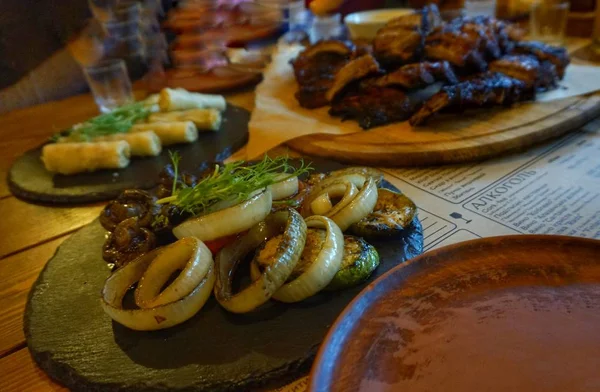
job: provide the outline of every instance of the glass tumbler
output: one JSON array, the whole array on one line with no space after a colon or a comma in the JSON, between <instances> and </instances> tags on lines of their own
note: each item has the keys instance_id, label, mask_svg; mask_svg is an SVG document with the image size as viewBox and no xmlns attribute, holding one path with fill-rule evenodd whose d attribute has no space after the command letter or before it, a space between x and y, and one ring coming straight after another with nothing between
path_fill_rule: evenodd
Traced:
<instances>
[{"instance_id":1,"label":"glass tumbler","mask_svg":"<svg viewBox=\"0 0 600 392\"><path fill-rule=\"evenodd\" d=\"M564 42L565 33L569 10L569 2L562 0L539 0L532 4L530 16L530 33L531 39L541 41L553 45L562 45Z\"/></svg>"},{"instance_id":2,"label":"glass tumbler","mask_svg":"<svg viewBox=\"0 0 600 392\"><path fill-rule=\"evenodd\" d=\"M133 102L132 88L125 63L122 59L111 59L102 61L94 65L83 68L86 79L100 112L107 113L122 105Z\"/></svg>"}]
</instances>

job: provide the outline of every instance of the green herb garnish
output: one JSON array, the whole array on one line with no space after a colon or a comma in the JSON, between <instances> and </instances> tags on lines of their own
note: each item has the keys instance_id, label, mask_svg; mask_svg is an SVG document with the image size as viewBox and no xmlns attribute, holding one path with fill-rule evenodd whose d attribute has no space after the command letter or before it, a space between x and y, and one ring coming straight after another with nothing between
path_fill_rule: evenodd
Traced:
<instances>
[{"instance_id":1,"label":"green herb garnish","mask_svg":"<svg viewBox=\"0 0 600 392\"><path fill-rule=\"evenodd\" d=\"M288 157L282 157L272 158L265 156L262 161L248 166L243 160L226 164L222 167L215 165L214 171L194 186L188 187L176 188L172 196L158 200L159 204L170 203L182 211L197 215L204 212L217 203L225 201L235 203L244 201L254 192L281 181L307 173L312 170L311 164L305 165L302 160L299 169L289 163ZM174 160L172 155L173 164L176 174L179 160ZM281 173L289 174L282 178Z\"/></svg>"},{"instance_id":2,"label":"green herb garnish","mask_svg":"<svg viewBox=\"0 0 600 392\"><path fill-rule=\"evenodd\" d=\"M102 114L75 126L66 131L54 135L50 140L56 141L61 137L68 137L74 141L88 141L96 137L128 132L137 121L144 120L150 115L150 109L142 102L130 104L122 106L109 113Z\"/></svg>"}]
</instances>

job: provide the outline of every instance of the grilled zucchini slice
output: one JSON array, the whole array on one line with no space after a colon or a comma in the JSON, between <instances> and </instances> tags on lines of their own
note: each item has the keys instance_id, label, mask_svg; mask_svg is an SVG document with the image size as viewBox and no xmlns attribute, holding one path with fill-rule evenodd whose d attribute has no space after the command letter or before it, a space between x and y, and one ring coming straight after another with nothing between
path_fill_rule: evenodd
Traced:
<instances>
[{"instance_id":1,"label":"grilled zucchini slice","mask_svg":"<svg viewBox=\"0 0 600 392\"><path fill-rule=\"evenodd\" d=\"M338 290L354 286L368 279L371 274L379 266L379 255L376 249L361 238L349 235L344 235L344 254L341 267L325 290Z\"/></svg>"},{"instance_id":2,"label":"grilled zucchini slice","mask_svg":"<svg viewBox=\"0 0 600 392\"><path fill-rule=\"evenodd\" d=\"M380 188L378 191L378 199L373 211L364 218L350 227L350 231L354 234L368 239L387 238L394 237L402 234L404 229L413 221L417 208L413 201L403 194Z\"/></svg>"}]
</instances>

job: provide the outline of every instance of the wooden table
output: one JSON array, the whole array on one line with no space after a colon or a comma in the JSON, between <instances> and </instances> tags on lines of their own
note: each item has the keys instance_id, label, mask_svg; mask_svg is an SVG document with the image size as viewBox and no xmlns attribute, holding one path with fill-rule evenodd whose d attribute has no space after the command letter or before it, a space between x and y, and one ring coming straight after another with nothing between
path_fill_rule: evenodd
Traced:
<instances>
[{"instance_id":1,"label":"wooden table","mask_svg":"<svg viewBox=\"0 0 600 392\"><path fill-rule=\"evenodd\" d=\"M82 95L12 112L0 117L0 175L5 180L0 182L0 287L0 374L0 391L33 391L66 390L53 382L33 363L26 346L22 322L28 292L43 267L59 245L72 233L97 217L104 203L71 207L59 207L29 204L12 197L5 181L7 172L12 162L24 152L39 145L55 132L97 114L97 109L90 95ZM226 97L234 104L252 110L254 103L254 95L252 89ZM568 45L570 49L578 49L590 40L576 39ZM296 390L292 387L285 390Z\"/></svg>"}]
</instances>

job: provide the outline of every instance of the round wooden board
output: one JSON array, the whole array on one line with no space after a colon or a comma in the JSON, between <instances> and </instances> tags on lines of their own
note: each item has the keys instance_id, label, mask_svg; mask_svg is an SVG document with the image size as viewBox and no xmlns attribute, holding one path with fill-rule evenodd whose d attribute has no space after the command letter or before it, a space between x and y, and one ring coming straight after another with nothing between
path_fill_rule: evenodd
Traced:
<instances>
[{"instance_id":1,"label":"round wooden board","mask_svg":"<svg viewBox=\"0 0 600 392\"><path fill-rule=\"evenodd\" d=\"M247 110L229 104L223 115L223 123L219 132L200 132L199 139L195 143L166 147L159 156L147 158L133 158L128 167L120 170L104 170L91 173L84 173L68 176L50 173L45 168L40 158L41 148L29 151L15 161L10 169L8 176L8 184L12 193L18 197L29 201L62 204L85 203L112 199L119 195L124 189L137 188L147 189L156 186L158 182L158 176L163 167L170 162L169 150L179 152L181 159L181 166L184 170L195 171L202 162L222 161L247 143L249 114Z\"/></svg>"},{"instance_id":2,"label":"round wooden board","mask_svg":"<svg viewBox=\"0 0 600 392\"><path fill-rule=\"evenodd\" d=\"M600 241L573 237L532 235L485 238L453 245L429 252L391 271L367 287L344 311L330 331L319 351L310 378L310 391L491 391L592 391L600 388L600 341L598 333L600 322Z\"/></svg>"},{"instance_id":3,"label":"round wooden board","mask_svg":"<svg viewBox=\"0 0 600 392\"><path fill-rule=\"evenodd\" d=\"M31 290L25 313L25 333L29 349L35 362L54 379L74 390L147 391L175 390L179 391L232 390L248 391L252 387L274 382L280 385L306 373L319 345L339 313L368 283L400 263L421 253L423 238L420 221L416 218L403 237L390 241L370 242L379 250L381 264L367 283L346 290L323 293L297 304L285 304L271 301L258 310L248 314L232 314L222 309L213 298L190 320L173 328L152 332L133 331L113 322L101 309L99 296L102 285L110 273L100 254L105 237L105 231L96 220L65 241L45 267ZM316 170L330 170L340 165L330 163L326 165L314 162Z\"/></svg>"},{"instance_id":4,"label":"round wooden board","mask_svg":"<svg viewBox=\"0 0 600 392\"><path fill-rule=\"evenodd\" d=\"M438 116L424 126L412 128L407 122L393 124L363 132L346 135L330 135L324 134L304 136L287 142L290 147L306 155L322 157L355 164L393 166L407 166L436 165L481 160L508 153L522 150L530 146L575 130L600 115L600 95L574 97L555 101L526 103L510 108L494 108L468 111L462 114L446 114Z\"/></svg>"}]
</instances>

